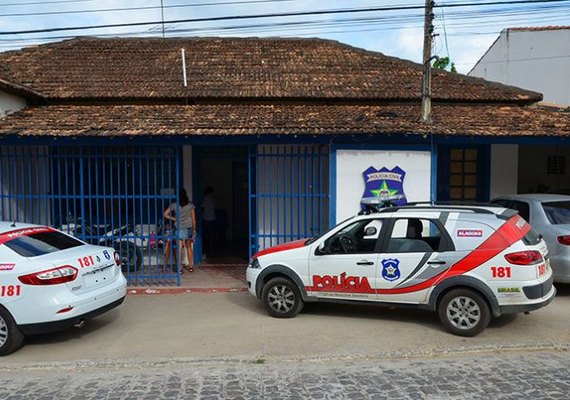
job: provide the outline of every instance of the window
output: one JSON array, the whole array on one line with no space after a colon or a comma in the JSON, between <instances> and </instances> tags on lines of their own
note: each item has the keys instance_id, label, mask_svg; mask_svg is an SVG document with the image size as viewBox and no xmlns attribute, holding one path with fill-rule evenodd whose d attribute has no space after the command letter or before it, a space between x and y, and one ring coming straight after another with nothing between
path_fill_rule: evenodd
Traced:
<instances>
[{"instance_id":1,"label":"window","mask_svg":"<svg viewBox=\"0 0 570 400\"><path fill-rule=\"evenodd\" d=\"M559 202L552 202L542 203L542 206L550 223L558 225L559 224L570 224L570 201L561 201Z\"/></svg>"},{"instance_id":2,"label":"window","mask_svg":"<svg viewBox=\"0 0 570 400\"><path fill-rule=\"evenodd\" d=\"M566 157L564 156L552 155L554 156L548 156L547 159L546 173L549 175L562 175L566 174Z\"/></svg>"},{"instance_id":3,"label":"window","mask_svg":"<svg viewBox=\"0 0 570 400\"><path fill-rule=\"evenodd\" d=\"M440 230L436 224L430 220L414 218L396 219L389 242L387 252L391 253L412 252L428 252L439 251L442 240Z\"/></svg>"},{"instance_id":4,"label":"window","mask_svg":"<svg viewBox=\"0 0 570 400\"><path fill-rule=\"evenodd\" d=\"M358 221L345 227L326 240L322 246L317 251L316 255L331 254L353 254L374 253L381 231L383 221L380 219L371 220L367 219Z\"/></svg>"},{"instance_id":5,"label":"window","mask_svg":"<svg viewBox=\"0 0 570 400\"><path fill-rule=\"evenodd\" d=\"M477 189L478 163L478 149L463 149L457 148L451 149L450 156L450 178L449 176L450 192L449 196L451 200L465 201L476 200L478 196Z\"/></svg>"},{"instance_id":6,"label":"window","mask_svg":"<svg viewBox=\"0 0 570 400\"><path fill-rule=\"evenodd\" d=\"M509 208L516 210L517 210L519 214L525 221L529 222L530 218L530 209L528 203L519 201L512 201Z\"/></svg>"},{"instance_id":7,"label":"window","mask_svg":"<svg viewBox=\"0 0 570 400\"><path fill-rule=\"evenodd\" d=\"M41 232L25 236L20 236L9 241L3 244L18 254L24 257L33 257L42 255L83 245L81 241L56 231L52 231L48 232Z\"/></svg>"}]
</instances>

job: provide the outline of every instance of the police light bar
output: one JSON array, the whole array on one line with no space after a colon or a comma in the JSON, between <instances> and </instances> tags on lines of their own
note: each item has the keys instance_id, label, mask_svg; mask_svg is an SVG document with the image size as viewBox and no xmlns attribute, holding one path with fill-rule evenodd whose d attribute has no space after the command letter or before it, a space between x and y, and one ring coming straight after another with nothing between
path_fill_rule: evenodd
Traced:
<instances>
[{"instance_id":1,"label":"police light bar","mask_svg":"<svg viewBox=\"0 0 570 400\"><path fill-rule=\"evenodd\" d=\"M405 198L406 197L402 194L398 194L394 195L383 195L371 197L362 198L361 203L363 205L381 205L387 202L393 201L397 201Z\"/></svg>"}]
</instances>

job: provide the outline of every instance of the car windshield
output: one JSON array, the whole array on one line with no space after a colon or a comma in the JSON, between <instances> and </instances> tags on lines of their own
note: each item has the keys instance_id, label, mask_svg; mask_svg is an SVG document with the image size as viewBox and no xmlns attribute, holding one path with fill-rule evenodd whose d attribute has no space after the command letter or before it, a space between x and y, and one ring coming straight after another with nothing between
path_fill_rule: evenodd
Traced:
<instances>
[{"instance_id":1,"label":"car windshield","mask_svg":"<svg viewBox=\"0 0 570 400\"><path fill-rule=\"evenodd\" d=\"M81 241L75 239L60 232L54 231L47 232L41 232L15 238L8 241L3 244L21 256L26 257L33 257L42 255L83 245Z\"/></svg>"},{"instance_id":2,"label":"car windshield","mask_svg":"<svg viewBox=\"0 0 570 400\"><path fill-rule=\"evenodd\" d=\"M558 202L543 202L542 206L550 223L555 225L564 224L570 224L570 201L562 201Z\"/></svg>"}]
</instances>

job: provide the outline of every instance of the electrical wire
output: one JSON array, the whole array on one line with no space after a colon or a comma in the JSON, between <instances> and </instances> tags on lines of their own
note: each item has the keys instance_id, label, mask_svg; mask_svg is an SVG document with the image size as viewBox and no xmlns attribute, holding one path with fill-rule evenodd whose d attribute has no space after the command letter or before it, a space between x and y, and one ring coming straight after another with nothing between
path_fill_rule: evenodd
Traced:
<instances>
[{"instance_id":1,"label":"electrical wire","mask_svg":"<svg viewBox=\"0 0 570 400\"><path fill-rule=\"evenodd\" d=\"M232 20L257 19L268 18L311 16L314 15L326 15L389 11L424 9L424 6L389 6L385 7L378 7L343 9L319 10L297 12L291 12L260 14L211 17L173 20L163 22L166 24L227 21ZM162 21L149 21L147 22L137 22L113 24L50 28L15 31L8 31L0 32L1 36L10 35L17 35L65 31L90 30L104 28L112 28L156 25L162 23ZM472 3L453 3L438 5L434 7L444 8L503 5L542 3L568 3L570 0L509 0L507 1L495 1Z\"/></svg>"},{"instance_id":2,"label":"electrical wire","mask_svg":"<svg viewBox=\"0 0 570 400\"><path fill-rule=\"evenodd\" d=\"M119 8L96 9L80 10L58 11L52 11L28 13L22 13L0 14L0 17L20 17L56 15L75 14L101 13L110 12L137 11L154 10L176 8L198 7L227 5L233 5L265 3L274 3L291 2L296 0L235 0L231 1L222 1L202 3L181 4L158 6L131 7Z\"/></svg>"}]
</instances>

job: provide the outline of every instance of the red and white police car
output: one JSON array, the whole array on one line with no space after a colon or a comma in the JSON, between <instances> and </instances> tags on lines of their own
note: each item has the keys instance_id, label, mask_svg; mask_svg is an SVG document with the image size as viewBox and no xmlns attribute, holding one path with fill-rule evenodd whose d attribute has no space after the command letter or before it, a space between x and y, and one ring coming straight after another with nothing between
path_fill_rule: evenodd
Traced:
<instances>
[{"instance_id":1,"label":"red and white police car","mask_svg":"<svg viewBox=\"0 0 570 400\"><path fill-rule=\"evenodd\" d=\"M437 312L442 323L452 333L463 336L474 336L486 328L492 316L532 311L545 306L553 300L555 293L546 245L539 235L516 212L499 207L434 205L411 205L385 209L356 216L341 223L320 237L287 243L260 251L251 258L246 276L250 292L261 300L270 315L276 317L293 317L301 311L304 302L321 301L366 302L382 303L391 306L413 306Z\"/></svg>"},{"instance_id":2,"label":"red and white police car","mask_svg":"<svg viewBox=\"0 0 570 400\"><path fill-rule=\"evenodd\" d=\"M8 354L18 349L22 345L25 335L53 332L81 325L87 320L103 313L121 304L126 296L126 280L121 271L120 258L113 248L90 245L50 227L6 222L0 222L0 356Z\"/></svg>"}]
</instances>

